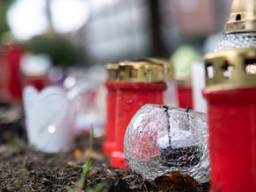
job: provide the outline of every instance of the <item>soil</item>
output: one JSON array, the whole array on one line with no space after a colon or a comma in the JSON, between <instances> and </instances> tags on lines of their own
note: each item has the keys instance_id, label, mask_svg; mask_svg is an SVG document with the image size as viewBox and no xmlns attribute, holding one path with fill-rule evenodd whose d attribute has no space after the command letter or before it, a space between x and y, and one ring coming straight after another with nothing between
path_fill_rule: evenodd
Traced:
<instances>
[{"instance_id":1,"label":"soil","mask_svg":"<svg viewBox=\"0 0 256 192\"><path fill-rule=\"evenodd\" d=\"M102 138L94 139L94 152L90 154L93 159L93 164L87 177L86 176L85 186L83 190L76 187L81 175L82 167L87 156L83 153L87 148L88 135L84 133L77 137L76 142L76 150L70 153L54 154L46 154L34 150L26 144L26 140L22 126L22 121L18 120L17 121L0 124L0 192L39 192L43 191L50 192L77 192L81 191L92 192L149 192L156 192L161 191L154 182L150 182L143 180L141 176L129 170L119 170L110 168L108 159L101 154ZM208 191L209 185L208 183L193 188L185 183L180 184L182 185L168 191L179 192L204 192Z\"/></svg>"}]
</instances>

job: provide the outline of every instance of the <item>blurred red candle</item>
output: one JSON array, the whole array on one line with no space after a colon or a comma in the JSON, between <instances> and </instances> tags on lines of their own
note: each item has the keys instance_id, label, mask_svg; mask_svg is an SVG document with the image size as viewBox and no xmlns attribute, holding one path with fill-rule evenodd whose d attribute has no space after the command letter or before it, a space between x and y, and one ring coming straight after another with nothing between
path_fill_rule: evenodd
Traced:
<instances>
[{"instance_id":1,"label":"blurred red candle","mask_svg":"<svg viewBox=\"0 0 256 192\"><path fill-rule=\"evenodd\" d=\"M177 86L177 90L178 106L181 108L185 108L189 107L189 108L193 109L193 92L191 83L190 83L187 81L178 81Z\"/></svg>"},{"instance_id":2,"label":"blurred red candle","mask_svg":"<svg viewBox=\"0 0 256 192\"><path fill-rule=\"evenodd\" d=\"M43 89L44 87L48 85L49 81L48 74L49 68L50 70L51 64L50 59L45 55L24 55L23 60L22 58L22 63L21 67L22 71L22 83L23 87L28 86L32 86L38 89L39 90Z\"/></svg>"},{"instance_id":3,"label":"blurred red candle","mask_svg":"<svg viewBox=\"0 0 256 192\"><path fill-rule=\"evenodd\" d=\"M0 55L1 78L0 81L1 91L1 95L2 99L11 102L19 102L21 99L22 90L21 85L21 79L20 62L24 52L22 47L18 44L10 42L7 42L2 48Z\"/></svg>"},{"instance_id":4,"label":"blurred red candle","mask_svg":"<svg viewBox=\"0 0 256 192\"><path fill-rule=\"evenodd\" d=\"M116 95L115 82L117 77L118 65L116 64L109 64L106 66L108 73L108 78L105 84L106 90L107 88L106 105L107 112L106 115L107 115L106 120L105 134L105 138L103 146L103 152L107 155L111 155L112 151L113 152L115 145L115 122L116 116L115 118L116 102Z\"/></svg>"}]
</instances>

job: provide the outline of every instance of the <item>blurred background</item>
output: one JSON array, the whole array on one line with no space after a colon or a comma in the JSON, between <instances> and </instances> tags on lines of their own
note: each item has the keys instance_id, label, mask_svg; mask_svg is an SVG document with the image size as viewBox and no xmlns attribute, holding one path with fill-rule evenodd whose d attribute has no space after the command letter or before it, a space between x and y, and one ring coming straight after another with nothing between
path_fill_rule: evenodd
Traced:
<instances>
[{"instance_id":1,"label":"blurred background","mask_svg":"<svg viewBox=\"0 0 256 192\"><path fill-rule=\"evenodd\" d=\"M2 45L10 38L15 41L26 45L33 41L28 51L37 52L43 51L47 45L46 41L58 41L57 44L63 44L66 38L66 44L70 43L73 47L66 45L69 48L70 58L66 55L62 54L64 61L55 60L56 64L60 64L86 66L118 61L118 60L139 58L147 56L162 56L169 57L173 50L180 45L189 43L194 46L200 53L207 38L211 35L223 31L223 27L229 11L231 0L122 0L0 0L0 34Z\"/></svg>"},{"instance_id":2,"label":"blurred background","mask_svg":"<svg viewBox=\"0 0 256 192\"><path fill-rule=\"evenodd\" d=\"M207 52L213 50L223 33L224 25L227 20L232 1L228 0L0 0L0 103L21 103L23 87L31 84L39 90L48 85L59 85L68 90L74 87L80 87L79 91L83 90L83 106L84 111L77 119L77 128L91 127L92 123L96 127L103 127L105 120L105 91L103 83L106 78L105 64L124 60L137 59L147 57L164 57L170 59L181 74L191 76L192 71L191 63L200 62L202 67L202 56Z\"/></svg>"}]
</instances>

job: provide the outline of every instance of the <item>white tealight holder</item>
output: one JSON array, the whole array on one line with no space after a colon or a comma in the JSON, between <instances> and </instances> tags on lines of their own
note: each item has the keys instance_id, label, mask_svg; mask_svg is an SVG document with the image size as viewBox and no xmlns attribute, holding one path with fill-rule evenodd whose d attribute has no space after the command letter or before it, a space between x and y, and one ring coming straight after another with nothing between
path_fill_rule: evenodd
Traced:
<instances>
[{"instance_id":1,"label":"white tealight holder","mask_svg":"<svg viewBox=\"0 0 256 192\"><path fill-rule=\"evenodd\" d=\"M39 92L35 88L31 87L26 87L24 90L24 104L26 119L26 124L28 139L30 144L38 150L49 153L67 152L72 150L74 142L74 136L73 127L76 113L69 95L66 91L59 87L51 86L53 87L48 87Z\"/></svg>"}]
</instances>

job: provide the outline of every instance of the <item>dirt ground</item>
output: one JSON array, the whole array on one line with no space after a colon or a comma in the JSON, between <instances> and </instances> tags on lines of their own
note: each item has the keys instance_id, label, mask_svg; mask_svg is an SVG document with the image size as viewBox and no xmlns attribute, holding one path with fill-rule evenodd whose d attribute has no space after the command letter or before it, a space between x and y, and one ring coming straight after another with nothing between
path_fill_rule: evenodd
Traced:
<instances>
[{"instance_id":1,"label":"dirt ground","mask_svg":"<svg viewBox=\"0 0 256 192\"><path fill-rule=\"evenodd\" d=\"M93 159L93 165L90 170L88 175L85 180L83 189L75 187L81 177L82 167L87 156L83 152L87 149L88 143L88 135L84 134L80 135L76 141L76 150L70 153L58 154L47 154L35 151L30 147L26 143L22 126L22 121L19 120L14 122L5 124L0 124L0 192L44 192L77 192L81 191L92 192L133 192L155 192L162 191L156 186L155 182L144 181L140 175L138 175L130 170L119 170L110 168L108 159L102 155L101 149L102 143L102 138L94 139L94 152L90 155ZM207 192L210 184L197 185L186 183L186 180L181 179L178 185L171 188L173 192Z\"/></svg>"}]
</instances>

